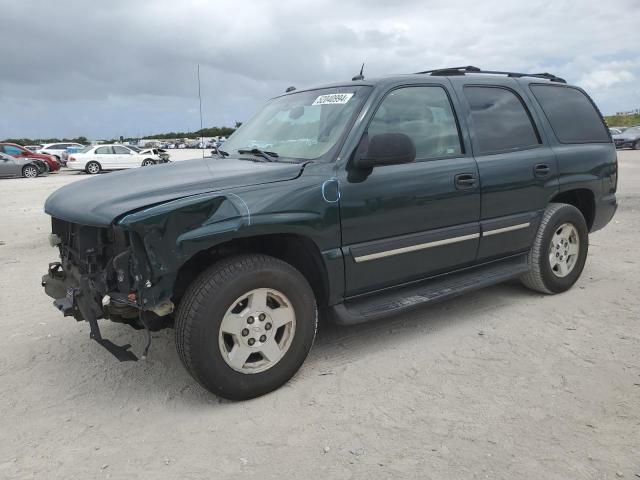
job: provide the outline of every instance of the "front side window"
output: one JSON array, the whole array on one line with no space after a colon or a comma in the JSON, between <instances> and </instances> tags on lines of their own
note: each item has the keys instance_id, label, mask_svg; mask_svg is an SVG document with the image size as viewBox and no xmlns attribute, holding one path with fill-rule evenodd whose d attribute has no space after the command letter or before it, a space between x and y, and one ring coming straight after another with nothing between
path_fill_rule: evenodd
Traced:
<instances>
[{"instance_id":1,"label":"front side window","mask_svg":"<svg viewBox=\"0 0 640 480\"><path fill-rule=\"evenodd\" d=\"M127 155L131 153L129 149L125 147L116 145L116 146L113 147L115 154L127 154Z\"/></svg>"},{"instance_id":2,"label":"front side window","mask_svg":"<svg viewBox=\"0 0 640 480\"><path fill-rule=\"evenodd\" d=\"M7 145L5 145L4 148L5 153L12 156L20 155L22 153L21 149L15 146Z\"/></svg>"},{"instance_id":3,"label":"front side window","mask_svg":"<svg viewBox=\"0 0 640 480\"><path fill-rule=\"evenodd\" d=\"M237 154L239 150L249 150L255 148L274 153L281 157L303 160L317 159L329 153L337 144L352 119L370 92L370 88L363 86L346 86L306 91L286 95L273 99L249 121L244 123L225 143L222 149L231 154Z\"/></svg>"},{"instance_id":4,"label":"front side window","mask_svg":"<svg viewBox=\"0 0 640 480\"><path fill-rule=\"evenodd\" d=\"M476 155L490 154L530 148L539 145L540 141L529 114L521 100L514 92L506 88L477 86L465 86L464 93L470 107L472 128L474 133L474 145Z\"/></svg>"},{"instance_id":5,"label":"front side window","mask_svg":"<svg viewBox=\"0 0 640 480\"><path fill-rule=\"evenodd\" d=\"M401 88L391 91L384 99L377 110L368 128L369 139L376 134L393 133L403 133L412 139L416 147L416 159L420 160L460 155L462 151L457 123L446 91L441 86L418 86Z\"/></svg>"},{"instance_id":6,"label":"front side window","mask_svg":"<svg viewBox=\"0 0 640 480\"><path fill-rule=\"evenodd\" d=\"M610 140L601 117L592 103L582 91L572 87L553 85L542 85L534 84L529 87L546 115L559 141L563 143L577 143L610 142Z\"/></svg>"}]
</instances>

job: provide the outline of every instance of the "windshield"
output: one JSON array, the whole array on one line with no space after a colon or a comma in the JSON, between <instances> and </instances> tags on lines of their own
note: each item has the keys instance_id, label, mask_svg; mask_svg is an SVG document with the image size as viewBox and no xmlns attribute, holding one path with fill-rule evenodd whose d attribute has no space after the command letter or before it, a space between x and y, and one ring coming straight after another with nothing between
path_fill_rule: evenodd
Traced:
<instances>
[{"instance_id":1,"label":"windshield","mask_svg":"<svg viewBox=\"0 0 640 480\"><path fill-rule=\"evenodd\" d=\"M640 133L640 127L630 127L625 130L624 133L634 133L632 134Z\"/></svg>"},{"instance_id":2,"label":"windshield","mask_svg":"<svg viewBox=\"0 0 640 480\"><path fill-rule=\"evenodd\" d=\"M357 112L370 91L370 87L358 86L347 86L307 91L283 96L271 100L250 120L241 126L223 145L223 150L231 154L237 154L239 150L250 150L255 148L275 154L279 157L307 160L316 159L328 153L337 143L350 120Z\"/></svg>"}]
</instances>

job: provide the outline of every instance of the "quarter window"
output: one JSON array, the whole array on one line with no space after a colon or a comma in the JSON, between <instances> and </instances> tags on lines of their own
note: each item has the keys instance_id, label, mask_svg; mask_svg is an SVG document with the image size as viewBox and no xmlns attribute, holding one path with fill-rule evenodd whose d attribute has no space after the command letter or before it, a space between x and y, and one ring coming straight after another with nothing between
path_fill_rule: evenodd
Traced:
<instances>
[{"instance_id":1,"label":"quarter window","mask_svg":"<svg viewBox=\"0 0 640 480\"><path fill-rule=\"evenodd\" d=\"M530 89L538 101L551 125L558 140L563 143L574 143L611 142L600 115L593 104L584 93L576 88L552 85L531 85Z\"/></svg>"},{"instance_id":2,"label":"quarter window","mask_svg":"<svg viewBox=\"0 0 640 480\"><path fill-rule=\"evenodd\" d=\"M489 154L529 148L539 145L540 141L529 114L521 100L514 92L505 88L477 86L469 86L464 88L465 96L470 106L472 127L475 135L474 144L477 154Z\"/></svg>"},{"instance_id":3,"label":"quarter window","mask_svg":"<svg viewBox=\"0 0 640 480\"><path fill-rule=\"evenodd\" d=\"M421 86L419 87L407 87L394 90L387 95L379 107L369 125L368 132L370 138L376 134L393 133L404 133L412 139L416 147L416 159L426 159L460 155L462 150L458 128L450 102L446 92L441 86Z\"/></svg>"}]
</instances>

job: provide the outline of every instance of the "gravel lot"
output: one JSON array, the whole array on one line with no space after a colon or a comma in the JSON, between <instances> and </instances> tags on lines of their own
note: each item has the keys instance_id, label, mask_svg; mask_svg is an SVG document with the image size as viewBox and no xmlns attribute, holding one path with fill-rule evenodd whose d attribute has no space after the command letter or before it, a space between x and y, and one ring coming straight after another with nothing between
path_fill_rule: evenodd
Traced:
<instances>
[{"instance_id":1,"label":"gravel lot","mask_svg":"<svg viewBox=\"0 0 640 480\"><path fill-rule=\"evenodd\" d=\"M154 334L148 361L121 363L89 338L89 325L60 316L40 287L40 278L57 252L48 246L49 219L42 211L43 201L58 187L87 177L83 174L64 172L39 179L0 180L0 460L0 478L129 479L279 478L562 479L631 479L640 477L640 215L640 152L620 151L619 210L611 225L592 236L587 267L574 289L552 297L531 293L515 283L497 286L380 323L348 328L321 324L316 344L300 373L282 389L256 400L234 403L220 400L199 387L182 368L175 350L172 329ZM144 345L144 333L104 321L102 334L119 344L130 343L139 355Z\"/></svg>"}]
</instances>

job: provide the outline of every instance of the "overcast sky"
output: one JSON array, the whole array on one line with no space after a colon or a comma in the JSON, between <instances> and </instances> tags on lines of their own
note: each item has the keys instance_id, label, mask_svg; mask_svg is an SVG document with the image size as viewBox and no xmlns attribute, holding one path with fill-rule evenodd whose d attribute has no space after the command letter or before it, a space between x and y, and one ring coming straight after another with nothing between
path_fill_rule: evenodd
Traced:
<instances>
[{"instance_id":1,"label":"overcast sky","mask_svg":"<svg viewBox=\"0 0 640 480\"><path fill-rule=\"evenodd\" d=\"M289 84L299 87L350 79L365 61L365 75L369 77L449 66L473 65L488 69L553 73L585 88L606 114L640 107L640 0L590 1L535 0L502 2L494 0L453 1L407 0L296 1L126 0L0 0L0 138L17 137L87 136L92 139L143 135L167 131L190 131L199 129L196 65L201 64L204 126L232 126L236 120L245 121L266 99L282 93Z\"/></svg>"}]
</instances>

